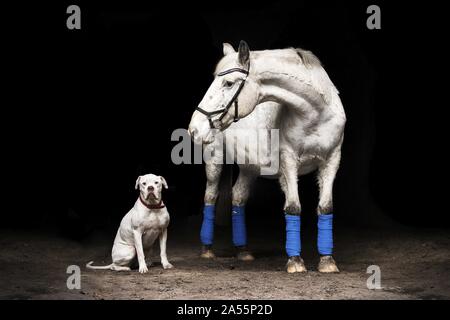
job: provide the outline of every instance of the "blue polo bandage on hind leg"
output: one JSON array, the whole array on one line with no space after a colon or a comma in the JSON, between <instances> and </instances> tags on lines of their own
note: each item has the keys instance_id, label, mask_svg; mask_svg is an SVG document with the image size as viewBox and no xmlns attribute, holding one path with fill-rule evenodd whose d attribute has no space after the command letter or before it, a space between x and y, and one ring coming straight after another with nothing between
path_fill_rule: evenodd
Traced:
<instances>
[{"instance_id":1,"label":"blue polo bandage on hind leg","mask_svg":"<svg viewBox=\"0 0 450 320\"><path fill-rule=\"evenodd\" d=\"M331 255L333 251L333 214L319 214L318 217L318 234L317 243L319 254L324 255Z\"/></svg>"},{"instance_id":2,"label":"blue polo bandage on hind leg","mask_svg":"<svg viewBox=\"0 0 450 320\"><path fill-rule=\"evenodd\" d=\"M203 220L200 235L201 241L203 245L212 245L213 241L214 231L215 206L216 205L206 205L204 206L203 215Z\"/></svg>"},{"instance_id":3,"label":"blue polo bandage on hind leg","mask_svg":"<svg viewBox=\"0 0 450 320\"><path fill-rule=\"evenodd\" d=\"M301 248L301 241L300 234L301 220L299 215L295 215L285 214L286 226L286 250L288 257L300 256Z\"/></svg>"},{"instance_id":4,"label":"blue polo bandage on hind leg","mask_svg":"<svg viewBox=\"0 0 450 320\"><path fill-rule=\"evenodd\" d=\"M233 244L236 246L243 246L247 245L246 225L245 222L245 207L243 206L233 206L232 209L232 232Z\"/></svg>"}]
</instances>

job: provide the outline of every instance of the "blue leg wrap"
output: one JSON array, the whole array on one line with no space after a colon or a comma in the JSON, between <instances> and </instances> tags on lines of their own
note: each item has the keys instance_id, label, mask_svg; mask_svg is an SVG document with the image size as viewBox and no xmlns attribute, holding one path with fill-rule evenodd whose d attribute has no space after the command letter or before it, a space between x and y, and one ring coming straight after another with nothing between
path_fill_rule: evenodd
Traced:
<instances>
[{"instance_id":1,"label":"blue leg wrap","mask_svg":"<svg viewBox=\"0 0 450 320\"><path fill-rule=\"evenodd\" d=\"M206 205L204 206L203 215L203 221L201 229L200 236L202 244L207 245L212 245L213 241L214 231L215 206L216 205Z\"/></svg>"},{"instance_id":2,"label":"blue leg wrap","mask_svg":"<svg viewBox=\"0 0 450 320\"><path fill-rule=\"evenodd\" d=\"M318 238L317 240L318 250L321 255L331 255L333 251L333 214L322 214L318 216Z\"/></svg>"},{"instance_id":3,"label":"blue leg wrap","mask_svg":"<svg viewBox=\"0 0 450 320\"><path fill-rule=\"evenodd\" d=\"M245 246L247 243L246 227L245 220L245 207L243 206L233 206L232 209L232 234L233 242L235 246Z\"/></svg>"},{"instance_id":4,"label":"blue leg wrap","mask_svg":"<svg viewBox=\"0 0 450 320\"><path fill-rule=\"evenodd\" d=\"M300 256L301 248L300 230L301 222L300 216L294 215L285 214L286 226L286 250L288 257Z\"/></svg>"}]
</instances>

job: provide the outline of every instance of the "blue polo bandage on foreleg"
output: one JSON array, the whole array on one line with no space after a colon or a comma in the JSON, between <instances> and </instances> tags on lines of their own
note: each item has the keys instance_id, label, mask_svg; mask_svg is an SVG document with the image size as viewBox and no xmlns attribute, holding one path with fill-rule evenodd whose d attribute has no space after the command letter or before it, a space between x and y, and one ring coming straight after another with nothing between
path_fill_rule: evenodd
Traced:
<instances>
[{"instance_id":1,"label":"blue polo bandage on foreleg","mask_svg":"<svg viewBox=\"0 0 450 320\"><path fill-rule=\"evenodd\" d=\"M232 209L232 232L233 244L236 246L243 246L247 245L246 225L245 222L245 207L243 206L233 206Z\"/></svg>"},{"instance_id":2,"label":"blue polo bandage on foreleg","mask_svg":"<svg viewBox=\"0 0 450 320\"><path fill-rule=\"evenodd\" d=\"M321 255L331 255L333 251L333 214L319 214L318 217L318 235L317 242L318 250Z\"/></svg>"},{"instance_id":3,"label":"blue polo bandage on foreleg","mask_svg":"<svg viewBox=\"0 0 450 320\"><path fill-rule=\"evenodd\" d=\"M206 205L204 206L203 215L203 220L200 235L201 240L202 244L207 245L212 245L213 241L214 231L215 206L216 205Z\"/></svg>"},{"instance_id":4,"label":"blue polo bandage on foreleg","mask_svg":"<svg viewBox=\"0 0 450 320\"><path fill-rule=\"evenodd\" d=\"M301 248L300 230L301 224L301 220L299 215L293 215L285 214L286 226L286 250L288 257L300 256Z\"/></svg>"}]
</instances>

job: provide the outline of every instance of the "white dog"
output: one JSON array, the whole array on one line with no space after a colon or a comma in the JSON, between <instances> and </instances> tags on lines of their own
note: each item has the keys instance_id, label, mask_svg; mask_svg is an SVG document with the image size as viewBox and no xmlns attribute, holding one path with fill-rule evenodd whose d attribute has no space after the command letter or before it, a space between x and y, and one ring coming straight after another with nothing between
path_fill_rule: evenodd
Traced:
<instances>
[{"instance_id":1,"label":"white dog","mask_svg":"<svg viewBox=\"0 0 450 320\"><path fill-rule=\"evenodd\" d=\"M170 219L168 211L162 201L161 195L162 191L162 187L168 188L166 181L162 176L158 176L151 174L138 177L135 188L140 190L140 195L133 208L126 214L122 220L116 236L112 250L112 264L105 266L92 266L93 261L89 262L86 267L92 269L109 269L117 271L129 271L131 264L136 256L139 264L139 272L144 273L148 272L144 254L144 250L150 250L153 243L159 236L161 262L164 269L169 269L173 267L168 261L166 253L167 229Z\"/></svg>"}]
</instances>

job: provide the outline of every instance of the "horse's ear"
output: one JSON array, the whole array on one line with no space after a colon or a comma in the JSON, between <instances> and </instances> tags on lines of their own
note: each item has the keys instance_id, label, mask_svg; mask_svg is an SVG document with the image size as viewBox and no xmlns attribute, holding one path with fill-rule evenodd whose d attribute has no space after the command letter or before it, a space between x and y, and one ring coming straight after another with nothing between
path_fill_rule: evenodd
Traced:
<instances>
[{"instance_id":1,"label":"horse's ear","mask_svg":"<svg viewBox=\"0 0 450 320\"><path fill-rule=\"evenodd\" d=\"M236 53L236 51L234 49L231 44L227 43L223 43L223 52L224 56L228 55L229 54Z\"/></svg>"},{"instance_id":2,"label":"horse's ear","mask_svg":"<svg viewBox=\"0 0 450 320\"><path fill-rule=\"evenodd\" d=\"M238 52L239 62L243 67L247 67L249 63L250 54L250 50L248 45L245 41L241 40L239 46Z\"/></svg>"}]
</instances>

